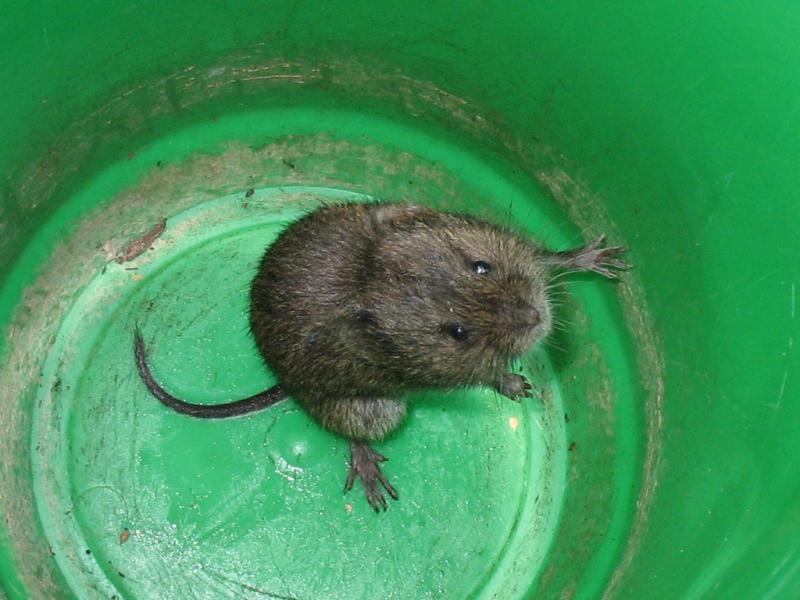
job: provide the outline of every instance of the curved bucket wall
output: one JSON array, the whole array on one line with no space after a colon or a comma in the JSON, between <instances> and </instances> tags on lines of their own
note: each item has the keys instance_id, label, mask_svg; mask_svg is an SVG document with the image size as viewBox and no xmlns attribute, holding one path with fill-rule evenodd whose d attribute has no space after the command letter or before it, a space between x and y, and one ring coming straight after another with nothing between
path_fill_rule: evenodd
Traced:
<instances>
[{"instance_id":1,"label":"curved bucket wall","mask_svg":"<svg viewBox=\"0 0 800 600\"><path fill-rule=\"evenodd\" d=\"M46 598L793 598L800 587L797 437L800 333L799 70L800 16L785 6L617 4L612 12L591 2L438 4L410 2L385 6L350 0L319 5L300 2L174 3L74 3L70 8L18 2L6 7L0 25L2 207L0 211L0 512L0 580L7 598ZM517 365L541 390L542 399L519 405L481 389L416 395L405 427L378 447L393 459L385 467L402 498L377 517L357 490L343 496L347 443L319 429L290 401L251 417L221 422L196 421L169 412L148 394L135 374L131 327L142 324L156 373L170 389L197 402L215 403L251 394L273 383L247 332L247 287L260 254L286 224L322 201L405 199L484 216L564 249L602 233L626 247L636 268L615 284L584 275L558 280L559 331Z\"/></svg>"}]
</instances>

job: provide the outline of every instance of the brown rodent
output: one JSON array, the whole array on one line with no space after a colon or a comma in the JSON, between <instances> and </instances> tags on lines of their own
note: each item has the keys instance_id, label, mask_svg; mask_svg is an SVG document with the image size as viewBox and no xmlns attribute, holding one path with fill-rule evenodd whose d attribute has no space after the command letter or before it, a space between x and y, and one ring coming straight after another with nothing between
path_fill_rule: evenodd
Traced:
<instances>
[{"instance_id":1,"label":"brown rodent","mask_svg":"<svg viewBox=\"0 0 800 600\"><path fill-rule=\"evenodd\" d=\"M320 207L288 227L264 255L251 286L250 327L263 358L281 384L245 400L214 406L194 405L170 396L151 376L141 335L137 328L135 345L138 369L149 389L163 402L177 411L204 418L236 416L264 408L288 395L294 398L320 425L351 440L351 465L345 488L350 490L356 477L361 478L368 501L375 510L387 507L381 485L394 500L399 496L378 467L385 458L367 444L383 438L400 426L406 416L405 393L417 389L485 385L515 400L530 396L531 386L523 376L507 372L508 364L551 330L551 308L548 296L548 275L553 268L596 272L613 279L613 270L630 268L619 257L624 248L603 246L603 237L587 246L564 252L551 252L509 230L468 215L446 213L418 205L398 203L368 204L355 203Z\"/></svg>"}]
</instances>

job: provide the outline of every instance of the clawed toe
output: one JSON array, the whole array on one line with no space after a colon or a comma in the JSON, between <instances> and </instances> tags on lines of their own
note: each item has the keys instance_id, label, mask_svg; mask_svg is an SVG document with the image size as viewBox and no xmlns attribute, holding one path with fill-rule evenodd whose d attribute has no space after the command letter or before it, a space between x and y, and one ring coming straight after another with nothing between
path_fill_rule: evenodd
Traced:
<instances>
[{"instance_id":1,"label":"clawed toe","mask_svg":"<svg viewBox=\"0 0 800 600\"><path fill-rule=\"evenodd\" d=\"M579 252L575 257L574 268L594 272L610 279L617 279L618 276L615 270L627 270L633 268L630 264L618 257L627 250L622 246L602 247L605 240L605 236L600 236L599 238Z\"/></svg>"},{"instance_id":2,"label":"clawed toe","mask_svg":"<svg viewBox=\"0 0 800 600\"><path fill-rule=\"evenodd\" d=\"M367 500L375 512L386 511L388 506L383 490L394 500L398 500L399 496L397 492L387 479L380 469L379 464L388 460L385 456L373 450L365 441L350 441L351 455L350 469L345 485L345 493L351 490L357 477L361 480Z\"/></svg>"},{"instance_id":3,"label":"clawed toe","mask_svg":"<svg viewBox=\"0 0 800 600\"><path fill-rule=\"evenodd\" d=\"M538 392L537 388L524 377L520 375L512 373L506 373L501 376L500 380L496 386L497 391L509 398L518 402L523 398L532 398L534 390Z\"/></svg>"},{"instance_id":4,"label":"clawed toe","mask_svg":"<svg viewBox=\"0 0 800 600\"><path fill-rule=\"evenodd\" d=\"M545 253L544 257L548 264L567 270L593 272L610 279L617 279L618 275L616 271L630 270L633 266L619 257L628 250L621 246L604 247L606 236L601 235L586 246L572 250L561 252Z\"/></svg>"}]
</instances>

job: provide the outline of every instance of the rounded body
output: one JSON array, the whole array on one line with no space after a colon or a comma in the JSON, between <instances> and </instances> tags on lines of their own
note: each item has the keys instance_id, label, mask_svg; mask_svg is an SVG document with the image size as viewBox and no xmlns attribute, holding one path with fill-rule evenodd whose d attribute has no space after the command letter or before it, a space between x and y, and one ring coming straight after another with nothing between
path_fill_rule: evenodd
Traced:
<instances>
[{"instance_id":1,"label":"rounded body","mask_svg":"<svg viewBox=\"0 0 800 600\"><path fill-rule=\"evenodd\" d=\"M330 412L368 412L374 420L387 422L374 437L382 437L401 422L406 410L397 403L407 390L431 387L455 387L480 384L496 385L511 358L520 354L549 329L550 311L545 294L544 273L534 247L515 234L476 218L436 211L410 204L346 204L319 208L288 227L265 254L251 288L251 328L264 359L283 387L326 427L352 437L351 427L337 425L343 415L329 420Z\"/></svg>"}]
</instances>

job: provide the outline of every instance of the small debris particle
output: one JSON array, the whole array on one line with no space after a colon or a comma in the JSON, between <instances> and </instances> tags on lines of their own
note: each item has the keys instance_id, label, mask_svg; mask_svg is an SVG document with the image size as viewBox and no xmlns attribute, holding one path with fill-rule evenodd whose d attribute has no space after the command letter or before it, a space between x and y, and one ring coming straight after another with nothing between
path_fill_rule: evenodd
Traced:
<instances>
[{"instance_id":1,"label":"small debris particle","mask_svg":"<svg viewBox=\"0 0 800 600\"><path fill-rule=\"evenodd\" d=\"M572 441L574 442L571 442L567 450L571 452L575 450L577 446L576 442Z\"/></svg>"},{"instance_id":2,"label":"small debris particle","mask_svg":"<svg viewBox=\"0 0 800 600\"><path fill-rule=\"evenodd\" d=\"M346 505L345 503L345 508L348 514L352 514L354 509L353 505L348 503Z\"/></svg>"},{"instance_id":3,"label":"small debris particle","mask_svg":"<svg viewBox=\"0 0 800 600\"><path fill-rule=\"evenodd\" d=\"M159 168L162 167L163 163L160 159L159 161L156 162L156 166Z\"/></svg>"},{"instance_id":4,"label":"small debris particle","mask_svg":"<svg viewBox=\"0 0 800 600\"><path fill-rule=\"evenodd\" d=\"M296 167L296 165L292 162L286 159L282 159L284 158L281 159L284 165L291 169L295 169Z\"/></svg>"},{"instance_id":5,"label":"small debris particle","mask_svg":"<svg viewBox=\"0 0 800 600\"><path fill-rule=\"evenodd\" d=\"M116 252L113 246L110 241L105 241L101 246L102 250L103 250L106 256L106 260L113 260L116 256Z\"/></svg>"},{"instance_id":6,"label":"small debris particle","mask_svg":"<svg viewBox=\"0 0 800 600\"><path fill-rule=\"evenodd\" d=\"M87 548L86 550L85 548L85 554L87 555L91 555L92 553L91 549Z\"/></svg>"},{"instance_id":7,"label":"small debris particle","mask_svg":"<svg viewBox=\"0 0 800 600\"><path fill-rule=\"evenodd\" d=\"M120 264L133 260L148 250L155 240L159 238L165 230L166 226L166 219L162 219L157 225L140 237L132 241L126 245L116 258L116 262Z\"/></svg>"},{"instance_id":8,"label":"small debris particle","mask_svg":"<svg viewBox=\"0 0 800 600\"><path fill-rule=\"evenodd\" d=\"M565 422L567 423L571 422L570 421L569 415L565 413L564 416Z\"/></svg>"},{"instance_id":9,"label":"small debris particle","mask_svg":"<svg viewBox=\"0 0 800 600\"><path fill-rule=\"evenodd\" d=\"M120 571L117 572L117 573L119 577L124 578L125 578L125 575Z\"/></svg>"},{"instance_id":10,"label":"small debris particle","mask_svg":"<svg viewBox=\"0 0 800 600\"><path fill-rule=\"evenodd\" d=\"M519 426L519 419L513 416L508 419L508 423L510 427L513 431L516 431Z\"/></svg>"},{"instance_id":11,"label":"small debris particle","mask_svg":"<svg viewBox=\"0 0 800 600\"><path fill-rule=\"evenodd\" d=\"M246 191L245 196L247 198L252 197L255 191L254 188L250 188Z\"/></svg>"},{"instance_id":12,"label":"small debris particle","mask_svg":"<svg viewBox=\"0 0 800 600\"><path fill-rule=\"evenodd\" d=\"M129 529L125 528L120 532L119 537L119 544L123 544L128 541L130 537L130 533Z\"/></svg>"}]
</instances>

